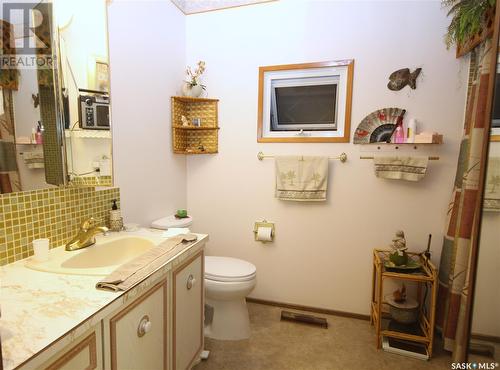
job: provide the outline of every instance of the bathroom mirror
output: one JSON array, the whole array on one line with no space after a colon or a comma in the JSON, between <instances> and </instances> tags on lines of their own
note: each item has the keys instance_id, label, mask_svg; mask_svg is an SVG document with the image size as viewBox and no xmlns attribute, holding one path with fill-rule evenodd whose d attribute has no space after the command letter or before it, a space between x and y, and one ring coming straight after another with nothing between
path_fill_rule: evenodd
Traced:
<instances>
[{"instance_id":1,"label":"bathroom mirror","mask_svg":"<svg viewBox=\"0 0 500 370\"><path fill-rule=\"evenodd\" d=\"M1 55L9 57L9 63L3 64L0 73L0 194L45 188L64 183L64 164L62 158L63 149L58 122L56 95L57 88L53 67L53 27L52 4L41 2L20 2L4 1L1 7L1 32L2 38ZM24 27L28 23L29 28Z\"/></svg>"},{"instance_id":2,"label":"bathroom mirror","mask_svg":"<svg viewBox=\"0 0 500 370\"><path fill-rule=\"evenodd\" d=\"M68 0L19 2L14 0L5 0L1 6L1 34L0 55L15 56L18 63L0 67L0 194L41 189L67 184L89 186L112 186L112 148L110 116L109 67L107 32L107 0ZM36 60L36 63L29 64L29 60Z\"/></svg>"},{"instance_id":3,"label":"bathroom mirror","mask_svg":"<svg viewBox=\"0 0 500 370\"><path fill-rule=\"evenodd\" d=\"M500 60L498 53L500 46L495 54L497 59L490 70L496 69L492 86L491 122L490 141L486 140L488 147L486 162L484 168L485 173L481 219L476 256L473 260L473 267L475 267L475 278L471 287L472 297L472 309L469 333L468 354L469 361L489 363L500 363L500 276L499 272L500 258L500 138L498 130L499 125L500 99ZM492 42L499 44L499 15L497 14L497 27ZM497 5L497 13L500 8Z\"/></svg>"},{"instance_id":4,"label":"bathroom mirror","mask_svg":"<svg viewBox=\"0 0 500 370\"><path fill-rule=\"evenodd\" d=\"M67 181L72 184L94 186L112 186L112 143L110 117L109 61L107 28L107 0L55 0L54 5L58 59L59 102L60 100L66 157Z\"/></svg>"}]
</instances>

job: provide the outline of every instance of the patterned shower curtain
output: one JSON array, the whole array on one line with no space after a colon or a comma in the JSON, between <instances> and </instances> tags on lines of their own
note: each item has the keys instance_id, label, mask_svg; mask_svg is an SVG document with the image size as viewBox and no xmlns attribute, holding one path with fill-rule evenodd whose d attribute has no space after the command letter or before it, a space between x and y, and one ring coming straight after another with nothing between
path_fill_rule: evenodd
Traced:
<instances>
[{"instance_id":1,"label":"patterned shower curtain","mask_svg":"<svg viewBox=\"0 0 500 370\"><path fill-rule=\"evenodd\" d=\"M475 214L479 188L480 162L483 153L483 146L488 87L489 83L490 47L490 42L486 41L474 51L478 62L471 61L471 69L474 65L476 70L471 72L469 78L473 78L467 102L463 134L453 192L449 206L447 225L444 238L439 271L439 277L438 300L436 318L436 325L441 331L444 338L444 345L445 349L452 352L454 361L464 361L460 356L469 339L464 336L466 301L467 303L471 257L472 237L472 231L475 218L481 216Z\"/></svg>"},{"instance_id":2,"label":"patterned shower curtain","mask_svg":"<svg viewBox=\"0 0 500 370\"><path fill-rule=\"evenodd\" d=\"M0 71L0 194L21 191L21 187L17 164L15 141L15 132L12 90L18 90L18 71L14 69L1 68ZM15 55L14 38L12 31L12 25L5 21L0 20L0 49L2 55Z\"/></svg>"},{"instance_id":3,"label":"patterned shower curtain","mask_svg":"<svg viewBox=\"0 0 500 370\"><path fill-rule=\"evenodd\" d=\"M12 90L0 88L0 194L21 191L21 186L17 163L15 141L15 134L12 99Z\"/></svg>"}]
</instances>

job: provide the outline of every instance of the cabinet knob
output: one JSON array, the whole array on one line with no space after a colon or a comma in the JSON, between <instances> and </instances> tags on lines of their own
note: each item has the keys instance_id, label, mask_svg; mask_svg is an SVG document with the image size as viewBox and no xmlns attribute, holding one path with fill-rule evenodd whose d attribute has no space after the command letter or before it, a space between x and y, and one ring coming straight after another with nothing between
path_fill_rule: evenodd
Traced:
<instances>
[{"instance_id":1,"label":"cabinet knob","mask_svg":"<svg viewBox=\"0 0 500 370\"><path fill-rule=\"evenodd\" d=\"M146 316L143 316L139 323L137 330L137 333L138 337L142 337L148 332L151 330L152 325L148 315L144 315Z\"/></svg>"},{"instance_id":2,"label":"cabinet knob","mask_svg":"<svg viewBox=\"0 0 500 370\"><path fill-rule=\"evenodd\" d=\"M187 289L189 290L195 285L196 281L196 279L192 276L194 275L189 275L187 282Z\"/></svg>"}]
</instances>

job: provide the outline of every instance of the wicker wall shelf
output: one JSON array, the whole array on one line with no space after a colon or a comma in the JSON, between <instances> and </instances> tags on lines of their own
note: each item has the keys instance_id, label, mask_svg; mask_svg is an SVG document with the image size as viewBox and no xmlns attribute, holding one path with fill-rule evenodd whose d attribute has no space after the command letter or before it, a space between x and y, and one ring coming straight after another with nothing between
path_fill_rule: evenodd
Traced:
<instances>
[{"instance_id":1,"label":"wicker wall shelf","mask_svg":"<svg viewBox=\"0 0 500 370\"><path fill-rule=\"evenodd\" d=\"M376 340L377 348L381 349L383 337L394 338L415 343L419 343L424 347L427 357L431 358L432 354L434 334L436 299L437 297L437 271L434 265L425 256L414 253L408 253L409 256L420 263L422 267L417 272L409 273L405 273L389 271L385 268L384 263L389 257L390 251L375 249L373 253L373 268L372 297L370 310L371 324L375 326L376 332ZM390 327L388 324L390 318L388 304L385 300L384 287L384 279L395 279L401 281L409 281L417 283L417 300L419 303L419 318L416 324L412 325L416 328L411 327L395 329ZM423 290L427 290L428 294L423 294Z\"/></svg>"},{"instance_id":2,"label":"wicker wall shelf","mask_svg":"<svg viewBox=\"0 0 500 370\"><path fill-rule=\"evenodd\" d=\"M172 128L183 130L218 130L221 128L217 127L205 127L187 126L175 126Z\"/></svg>"},{"instance_id":3,"label":"wicker wall shelf","mask_svg":"<svg viewBox=\"0 0 500 370\"><path fill-rule=\"evenodd\" d=\"M174 96L170 99L172 107L171 112L173 149L174 153L181 154L212 154L218 152L218 115L218 99L183 97ZM189 126L182 126L181 116L185 116L190 124ZM200 126L192 126L193 119L201 119Z\"/></svg>"}]
</instances>

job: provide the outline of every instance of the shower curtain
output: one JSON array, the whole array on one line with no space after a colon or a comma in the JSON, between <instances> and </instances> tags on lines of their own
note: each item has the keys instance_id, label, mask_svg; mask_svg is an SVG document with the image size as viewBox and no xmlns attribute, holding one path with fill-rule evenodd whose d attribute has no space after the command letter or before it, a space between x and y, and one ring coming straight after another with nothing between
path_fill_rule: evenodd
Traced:
<instances>
[{"instance_id":1,"label":"shower curtain","mask_svg":"<svg viewBox=\"0 0 500 370\"><path fill-rule=\"evenodd\" d=\"M21 191L20 179L17 164L15 141L15 135L14 116L12 90L17 90L18 86L18 71L14 69L1 68L0 71L0 194ZM15 55L15 49L11 47L14 43L12 31L12 26L6 21L0 20L1 50L1 54L6 55Z\"/></svg>"},{"instance_id":2,"label":"shower curtain","mask_svg":"<svg viewBox=\"0 0 500 370\"><path fill-rule=\"evenodd\" d=\"M489 81L490 49L490 42L486 41L477 47L471 58L471 68L469 90L465 115L464 129L453 190L448 212L448 217L443 244L439 272L438 302L436 316L436 325L444 337L444 346L446 350L451 351L454 361L464 361L460 356L469 339L464 336L466 301L467 303L471 257L472 231L475 218L481 216L476 214L476 203L478 196L480 168L480 160L482 155L485 125L485 119Z\"/></svg>"},{"instance_id":3,"label":"shower curtain","mask_svg":"<svg viewBox=\"0 0 500 370\"><path fill-rule=\"evenodd\" d=\"M21 191L21 186L17 163L15 141L15 133L13 116L12 95L12 91L0 87L1 92L0 93L0 194Z\"/></svg>"}]
</instances>

